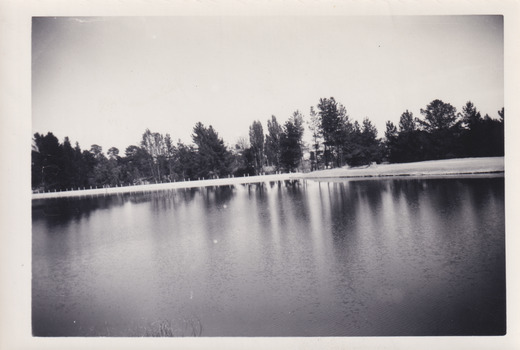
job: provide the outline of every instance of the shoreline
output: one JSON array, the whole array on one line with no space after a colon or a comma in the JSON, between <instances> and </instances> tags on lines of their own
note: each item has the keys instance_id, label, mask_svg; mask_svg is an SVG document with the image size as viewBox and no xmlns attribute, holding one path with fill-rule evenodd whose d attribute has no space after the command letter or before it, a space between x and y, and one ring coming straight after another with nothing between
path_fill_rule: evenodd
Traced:
<instances>
[{"instance_id":1,"label":"shoreline","mask_svg":"<svg viewBox=\"0 0 520 350\"><path fill-rule=\"evenodd\" d=\"M362 167L358 167L350 168L346 167L315 171L302 175L307 179L346 178L373 178L423 176L453 176L468 175L491 174L497 174L504 173L504 157L484 157L480 158L459 158L443 160L437 160L406 163L378 164Z\"/></svg>"},{"instance_id":2,"label":"shoreline","mask_svg":"<svg viewBox=\"0 0 520 350\"><path fill-rule=\"evenodd\" d=\"M504 157L487 157L483 158L460 158L444 160L425 161L410 163L376 164L365 167L348 168L348 167L320 170L308 173L288 173L239 177L188 181L141 185L103 188L39 193L32 193L32 199L76 197L125 193L146 192L176 189L262 183L291 180L302 180L325 181L351 179L384 179L402 177L408 178L415 177L425 178L432 177L487 176L499 176L504 173Z\"/></svg>"},{"instance_id":3,"label":"shoreline","mask_svg":"<svg viewBox=\"0 0 520 350\"><path fill-rule=\"evenodd\" d=\"M182 189L202 187L208 187L247 184L270 182L301 179L303 174L299 173L285 173L278 174L251 176L244 177L226 178L199 180L149 184L128 186L99 188L74 190L68 191L64 191L37 193L32 193L32 199L59 198L114 194L124 193L147 192L176 189Z\"/></svg>"},{"instance_id":4,"label":"shoreline","mask_svg":"<svg viewBox=\"0 0 520 350\"><path fill-rule=\"evenodd\" d=\"M342 182L346 180L356 181L357 180L381 180L404 179L430 179L453 178L464 178L487 177L504 177L504 171L494 171L492 172L471 172L449 173L427 174L417 174L375 175L357 175L337 176L325 177L327 176L313 177L303 177L300 179L322 182Z\"/></svg>"}]
</instances>

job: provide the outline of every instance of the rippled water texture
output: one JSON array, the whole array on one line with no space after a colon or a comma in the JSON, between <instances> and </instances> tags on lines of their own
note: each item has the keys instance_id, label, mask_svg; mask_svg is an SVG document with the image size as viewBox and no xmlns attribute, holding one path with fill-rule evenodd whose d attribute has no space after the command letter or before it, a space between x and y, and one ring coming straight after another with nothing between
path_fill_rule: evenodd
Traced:
<instances>
[{"instance_id":1,"label":"rippled water texture","mask_svg":"<svg viewBox=\"0 0 520 350\"><path fill-rule=\"evenodd\" d=\"M329 182L276 183L250 186L207 188L89 198L35 201L33 205L33 236L32 312L33 334L37 336L136 336L163 335L186 336L346 336L369 335L494 335L505 333L504 177L491 178L405 179Z\"/></svg>"}]
</instances>

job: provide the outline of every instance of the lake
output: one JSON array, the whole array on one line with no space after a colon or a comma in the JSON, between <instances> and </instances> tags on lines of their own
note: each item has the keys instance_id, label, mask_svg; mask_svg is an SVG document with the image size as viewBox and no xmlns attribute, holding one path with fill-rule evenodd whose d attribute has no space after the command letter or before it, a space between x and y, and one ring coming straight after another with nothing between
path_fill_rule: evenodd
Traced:
<instances>
[{"instance_id":1,"label":"lake","mask_svg":"<svg viewBox=\"0 0 520 350\"><path fill-rule=\"evenodd\" d=\"M32 214L32 326L34 336L350 336L499 335L506 333L505 266L505 213L503 176L475 177L280 182L79 198L34 200Z\"/></svg>"}]
</instances>

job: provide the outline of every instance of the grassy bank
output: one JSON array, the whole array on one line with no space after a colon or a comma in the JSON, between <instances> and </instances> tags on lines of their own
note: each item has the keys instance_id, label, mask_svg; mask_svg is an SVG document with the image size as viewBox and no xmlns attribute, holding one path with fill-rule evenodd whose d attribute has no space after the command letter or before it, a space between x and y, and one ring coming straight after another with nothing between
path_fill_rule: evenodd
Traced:
<instances>
[{"instance_id":1,"label":"grassy bank","mask_svg":"<svg viewBox=\"0 0 520 350\"><path fill-rule=\"evenodd\" d=\"M496 173L504 173L504 157L484 157L482 158L465 158L416 162L411 163L389 164L378 164L362 167L346 167L316 171L303 175L303 178L312 179L343 178L374 177L401 176L439 176Z\"/></svg>"}]
</instances>

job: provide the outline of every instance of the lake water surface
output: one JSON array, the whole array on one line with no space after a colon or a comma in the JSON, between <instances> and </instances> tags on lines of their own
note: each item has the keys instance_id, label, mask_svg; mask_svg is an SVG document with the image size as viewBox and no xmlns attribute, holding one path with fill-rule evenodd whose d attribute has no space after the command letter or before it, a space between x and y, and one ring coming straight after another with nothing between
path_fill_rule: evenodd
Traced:
<instances>
[{"instance_id":1,"label":"lake water surface","mask_svg":"<svg viewBox=\"0 0 520 350\"><path fill-rule=\"evenodd\" d=\"M506 330L504 177L470 177L466 178L360 180L356 181L277 183L259 185L176 190L151 193L33 201L32 260L32 322L34 336L148 336L152 335L253 336L488 335L504 334Z\"/></svg>"}]
</instances>

